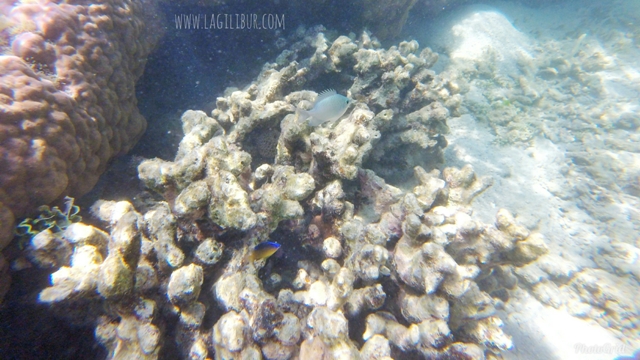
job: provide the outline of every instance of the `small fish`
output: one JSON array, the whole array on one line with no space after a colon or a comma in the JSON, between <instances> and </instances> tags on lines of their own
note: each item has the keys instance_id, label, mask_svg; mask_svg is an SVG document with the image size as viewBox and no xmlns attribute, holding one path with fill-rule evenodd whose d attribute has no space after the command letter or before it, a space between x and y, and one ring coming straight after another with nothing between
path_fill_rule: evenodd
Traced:
<instances>
[{"instance_id":1,"label":"small fish","mask_svg":"<svg viewBox=\"0 0 640 360\"><path fill-rule=\"evenodd\" d=\"M348 107L353 101L345 96L338 94L332 89L328 89L319 94L311 110L304 110L297 107L296 111L299 115L300 122L309 119L309 124L312 126L317 126L326 122L337 120L345 113Z\"/></svg>"},{"instance_id":2,"label":"small fish","mask_svg":"<svg viewBox=\"0 0 640 360\"><path fill-rule=\"evenodd\" d=\"M266 259L272 255L280 248L280 244L274 242L266 241L255 246L251 252L249 256L249 260L253 262L254 261L259 260Z\"/></svg>"}]
</instances>

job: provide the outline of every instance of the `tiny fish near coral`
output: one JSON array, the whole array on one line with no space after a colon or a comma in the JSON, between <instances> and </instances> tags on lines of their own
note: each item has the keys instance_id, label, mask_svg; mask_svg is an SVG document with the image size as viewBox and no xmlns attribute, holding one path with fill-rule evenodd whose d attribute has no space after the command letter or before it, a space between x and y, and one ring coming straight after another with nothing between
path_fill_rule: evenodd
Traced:
<instances>
[{"instance_id":1,"label":"tiny fish near coral","mask_svg":"<svg viewBox=\"0 0 640 360\"><path fill-rule=\"evenodd\" d=\"M319 94L312 109L307 111L296 107L296 112L299 116L299 120L302 121L309 119L309 124L312 126L317 126L327 122L331 122L336 120L343 116L349 105L354 101L344 96L336 93L336 91L332 89L328 89Z\"/></svg>"},{"instance_id":2,"label":"tiny fish near coral","mask_svg":"<svg viewBox=\"0 0 640 360\"><path fill-rule=\"evenodd\" d=\"M255 246L251 253L249 255L249 260L252 261L266 259L272 255L280 248L280 244L274 242L266 241Z\"/></svg>"}]
</instances>

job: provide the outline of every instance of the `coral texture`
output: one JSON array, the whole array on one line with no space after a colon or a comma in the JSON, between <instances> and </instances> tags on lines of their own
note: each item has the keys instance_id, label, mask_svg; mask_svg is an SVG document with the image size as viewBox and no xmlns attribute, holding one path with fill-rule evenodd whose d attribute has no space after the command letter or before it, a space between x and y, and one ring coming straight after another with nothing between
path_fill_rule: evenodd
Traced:
<instances>
[{"instance_id":1,"label":"coral texture","mask_svg":"<svg viewBox=\"0 0 640 360\"><path fill-rule=\"evenodd\" d=\"M161 32L154 28L153 18L154 10L153 3L122 0L105 1L95 5L89 1L64 2L56 1L25 1L15 2L4 0L1 8L0 47L4 50L0 60L0 151L3 155L0 159L0 211L2 222L0 226L0 246L10 234L11 213L16 217L23 216L40 205L49 203L66 194L74 196L84 194L93 187L110 159L131 149L146 128L146 122L137 109L134 89L135 81L142 75L146 57L152 50Z\"/></svg>"},{"instance_id":2,"label":"coral texture","mask_svg":"<svg viewBox=\"0 0 640 360\"><path fill-rule=\"evenodd\" d=\"M235 249L219 276L205 269L205 279L211 277L215 300L223 312L209 335L206 328L190 332L190 342L182 344L183 354L205 356L212 350L218 359L263 356L268 359L309 358L386 358L418 352L427 357L479 359L512 348L511 340L502 330L495 306L501 302L480 288L481 280L499 278L493 282L514 280L513 270L534 260L547 251L542 237L519 226L507 210L499 210L495 226L474 221L465 207L493 182L476 176L471 166L434 170L441 162L449 113L456 113L461 100L454 80L437 76L430 68L438 55L414 42L404 42L385 51L367 32L357 40L342 36L330 43L319 27L297 35L301 38L279 56L274 64L267 64L256 81L244 89L229 89L210 115L188 110L182 118L185 135L174 161L152 159L141 162L138 174L148 188L164 195L173 206L178 229L195 220L213 226L199 226L194 237L210 240L211 236ZM314 128L296 118L294 107L309 108L317 94L298 90L307 82L339 72L350 97L358 100L356 107L336 123ZM265 279L258 271L263 261L254 264L246 260L252 246L266 239L281 241L293 268L272 268ZM367 320L361 350L349 336L350 320L361 322ZM324 260L303 256L307 248L324 255ZM279 139L254 145L261 134ZM313 54L307 58L298 57L304 52ZM405 187L391 186L385 179ZM213 347L202 347L211 340Z\"/></svg>"},{"instance_id":3,"label":"coral texture","mask_svg":"<svg viewBox=\"0 0 640 360\"><path fill-rule=\"evenodd\" d=\"M340 36L331 43L318 28L297 34L298 38L273 64L267 64L256 81L243 90L230 89L210 116L195 110L182 114L184 136L174 161L148 159L138 165L139 177L151 193L139 196L135 207L129 202L98 201L91 210L111 234L77 222L60 233L42 233L30 241L27 254L36 265L57 269L51 276L51 286L41 291L39 300L61 310L71 320L93 324L98 341L109 350L109 358L260 359L311 359L404 358L417 354L427 358L481 359L495 357L513 346L495 309L510 296L504 287L515 287L513 273L547 252L542 236L524 229L507 210L499 210L495 224L485 224L473 219L467 205L492 182L476 175L471 167L439 169L448 113L457 111L458 97L443 88L449 82L428 69L437 55L427 49L419 50L417 42L405 42L385 50L365 32L358 40ZM315 128L296 120L295 106L307 106L318 95L301 89L304 83L340 72L355 75L344 82L350 96L360 100L355 109L333 124ZM387 161L388 175L395 169L410 174L405 179L391 178L397 187L365 166L370 156L386 159L377 146L408 156L404 162ZM246 152L244 144L266 128L279 133L272 160ZM256 244L268 240L279 242L282 256L253 261L250 253ZM308 52L311 57L294 59Z\"/></svg>"}]
</instances>

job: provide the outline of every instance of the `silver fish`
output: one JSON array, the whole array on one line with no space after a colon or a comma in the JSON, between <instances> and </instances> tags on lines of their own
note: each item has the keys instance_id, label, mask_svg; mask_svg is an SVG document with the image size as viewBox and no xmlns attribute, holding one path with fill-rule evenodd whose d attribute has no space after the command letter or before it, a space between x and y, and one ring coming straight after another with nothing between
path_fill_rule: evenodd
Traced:
<instances>
[{"instance_id":1,"label":"silver fish","mask_svg":"<svg viewBox=\"0 0 640 360\"><path fill-rule=\"evenodd\" d=\"M345 96L338 94L332 89L328 89L319 94L311 110L295 109L299 117L299 121L303 121L308 119L311 126L317 126L326 122L338 120L345 113L348 107L353 101Z\"/></svg>"}]
</instances>

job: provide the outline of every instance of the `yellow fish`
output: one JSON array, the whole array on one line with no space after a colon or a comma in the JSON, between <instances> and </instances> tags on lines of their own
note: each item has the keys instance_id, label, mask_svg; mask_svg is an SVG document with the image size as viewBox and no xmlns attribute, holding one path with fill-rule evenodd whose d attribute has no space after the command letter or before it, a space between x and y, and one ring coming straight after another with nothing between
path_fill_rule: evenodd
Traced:
<instances>
[{"instance_id":1,"label":"yellow fish","mask_svg":"<svg viewBox=\"0 0 640 360\"><path fill-rule=\"evenodd\" d=\"M259 260L266 259L272 255L280 248L280 244L274 242L266 241L255 246L249 256L249 260L253 262L254 261Z\"/></svg>"}]
</instances>

